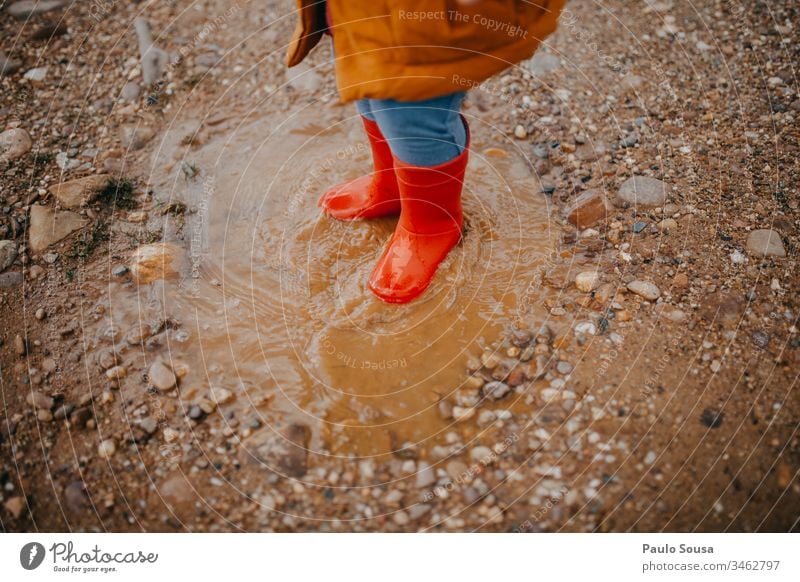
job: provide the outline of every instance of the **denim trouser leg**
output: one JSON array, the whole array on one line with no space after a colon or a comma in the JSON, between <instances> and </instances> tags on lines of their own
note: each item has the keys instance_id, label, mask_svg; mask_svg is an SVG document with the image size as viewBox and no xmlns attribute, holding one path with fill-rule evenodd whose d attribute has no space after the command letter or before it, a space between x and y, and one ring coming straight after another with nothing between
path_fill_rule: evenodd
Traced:
<instances>
[{"instance_id":1,"label":"denim trouser leg","mask_svg":"<svg viewBox=\"0 0 800 582\"><path fill-rule=\"evenodd\" d=\"M428 100L413 102L403 102L392 100L361 99L355 104L359 113L368 119L376 122L389 144L393 154L402 162L416 166L427 167L435 166L449 161L460 155L466 146L467 136L465 127L460 118L460 107L465 95L463 91Z\"/></svg>"}]
</instances>

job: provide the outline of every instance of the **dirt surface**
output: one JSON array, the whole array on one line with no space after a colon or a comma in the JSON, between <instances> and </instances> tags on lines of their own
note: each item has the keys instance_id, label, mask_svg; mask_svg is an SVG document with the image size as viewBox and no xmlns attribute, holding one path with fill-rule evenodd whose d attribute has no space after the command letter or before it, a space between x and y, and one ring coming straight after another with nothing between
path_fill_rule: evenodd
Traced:
<instances>
[{"instance_id":1,"label":"dirt surface","mask_svg":"<svg viewBox=\"0 0 800 582\"><path fill-rule=\"evenodd\" d=\"M470 91L464 110L475 137L465 193L468 233L421 301L400 309L371 299L363 283L394 222L344 225L320 217L314 203L324 187L367 171L370 158L351 105L337 103L329 46L318 47L307 64L286 73L282 54L295 20L290 2L78 2L27 16L12 2L0 9L0 173L0 395L0 522L4 531L793 531L800 529L797 283L799 178L798 9L794 2L626 2L570 3L558 31L534 58ZM163 73L152 86L144 81L133 19L146 16L156 46L164 51Z\"/></svg>"}]
</instances>

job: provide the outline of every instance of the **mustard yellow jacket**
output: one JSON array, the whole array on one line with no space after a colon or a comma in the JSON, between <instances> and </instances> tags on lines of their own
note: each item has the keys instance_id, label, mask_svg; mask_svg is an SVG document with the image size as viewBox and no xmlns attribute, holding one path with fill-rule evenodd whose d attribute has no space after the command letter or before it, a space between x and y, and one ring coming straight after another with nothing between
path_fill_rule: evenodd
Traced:
<instances>
[{"instance_id":1,"label":"mustard yellow jacket","mask_svg":"<svg viewBox=\"0 0 800 582\"><path fill-rule=\"evenodd\" d=\"M458 91L465 91L506 68L531 56L545 37L554 31L564 0L328 0L336 63L337 85L342 101L369 98L414 101L427 99ZM297 0L299 19L288 48L287 65L291 67L301 62L322 37L327 27L325 2L318 0Z\"/></svg>"}]
</instances>

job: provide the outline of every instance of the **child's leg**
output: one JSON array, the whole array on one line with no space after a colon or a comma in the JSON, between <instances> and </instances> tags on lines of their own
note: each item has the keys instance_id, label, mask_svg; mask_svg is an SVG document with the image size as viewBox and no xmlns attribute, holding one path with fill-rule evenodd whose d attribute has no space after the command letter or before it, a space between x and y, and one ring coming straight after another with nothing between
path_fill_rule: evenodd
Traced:
<instances>
[{"instance_id":1,"label":"child's leg","mask_svg":"<svg viewBox=\"0 0 800 582\"><path fill-rule=\"evenodd\" d=\"M465 147L467 139L466 130L460 115L460 110L465 94L460 92L420 102L401 102L393 100L369 100L364 106L359 102L359 112L363 106L377 122L383 134L387 139L395 157L404 163L422 167L435 166L451 160L461 154Z\"/></svg>"},{"instance_id":2,"label":"child's leg","mask_svg":"<svg viewBox=\"0 0 800 582\"><path fill-rule=\"evenodd\" d=\"M373 173L334 187L323 194L318 204L328 216L343 220L363 219L398 214L400 210L399 194L393 166L392 153L377 124L371 110L371 102L364 98L355 104L361 116L370 146L373 159Z\"/></svg>"},{"instance_id":3,"label":"child's leg","mask_svg":"<svg viewBox=\"0 0 800 582\"><path fill-rule=\"evenodd\" d=\"M463 222L461 203L461 194L468 157L468 130L459 110L464 95L459 93L423 102L405 103L393 101L372 101L369 106L394 154L394 167L400 193L401 213L396 230L380 258L369 280L369 287L378 297L387 302L404 303L413 300L427 288L440 264L460 239Z\"/></svg>"}]
</instances>

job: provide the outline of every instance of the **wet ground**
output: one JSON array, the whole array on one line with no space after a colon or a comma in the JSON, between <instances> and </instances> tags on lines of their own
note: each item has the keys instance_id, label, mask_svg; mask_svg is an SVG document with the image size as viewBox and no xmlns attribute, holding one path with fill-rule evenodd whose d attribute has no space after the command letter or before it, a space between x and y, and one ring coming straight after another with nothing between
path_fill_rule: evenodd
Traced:
<instances>
[{"instance_id":1,"label":"wet ground","mask_svg":"<svg viewBox=\"0 0 800 582\"><path fill-rule=\"evenodd\" d=\"M167 69L164 86L143 88L129 29L136 8L129 5L103 22L113 34L99 35L90 14L66 12L73 31L46 41L53 70L70 55L82 34L99 44L92 67L106 75L90 93L89 127L83 92L66 99L57 83L31 84L20 73L3 78L18 100L2 109L4 127L25 126L49 158L25 158L6 172L12 185L3 224L8 237L26 238L28 186L38 180L36 207L65 207L48 185L92 173L132 179L132 201L98 197L71 210L89 226L37 253L20 247L19 257L2 276L3 527L8 530L436 530L459 531L789 530L798 528L799 462L797 378L797 96L788 44L797 10L781 3L746 14L758 30L743 29L737 6L691 7L649 3L639 15L618 6L571 6L558 33L534 59L470 93L464 110L474 137L465 190L466 232L422 298L406 306L384 305L366 290L366 279L394 227L394 219L341 223L322 216L315 202L324 189L368 170L369 150L353 107L336 104L328 48L322 45L305 66L286 74L281 63L283 42L291 30L286 3L227 5L161 6L148 14L161 45L185 58ZM605 192L608 215L578 228L566 215L586 191ZM631 176L655 177L652 205L620 199ZM73 103L76 109L31 124L18 114L32 103ZM766 256L750 239L754 230L772 229L780 246ZM3 25L21 38L49 14ZM602 23L622 10L624 35Z\"/></svg>"}]
</instances>

